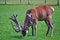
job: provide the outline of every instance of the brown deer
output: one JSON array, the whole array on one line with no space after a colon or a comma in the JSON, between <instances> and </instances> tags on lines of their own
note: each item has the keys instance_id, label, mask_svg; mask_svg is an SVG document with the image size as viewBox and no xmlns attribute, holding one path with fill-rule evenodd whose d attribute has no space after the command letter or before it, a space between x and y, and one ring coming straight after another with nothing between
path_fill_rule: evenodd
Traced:
<instances>
[{"instance_id":1,"label":"brown deer","mask_svg":"<svg viewBox=\"0 0 60 40\"><path fill-rule=\"evenodd\" d=\"M16 20L17 15L14 15L9 19L13 20L16 24L18 28L18 29L17 31L14 27L14 29L17 33L19 30L21 31L23 36L26 36L28 32L30 25L32 29L32 34L33 36L36 35L36 26L38 21L45 21L46 25L47 23L48 29L46 35L47 36L49 32L49 31L51 27L51 34L50 32L51 36L50 34L51 38L53 35L54 27L53 26L52 19L52 15L54 11L54 8L50 6L46 5L41 5L43 6L39 6L28 10L27 9L26 16L24 23L24 27L23 27L18 23L17 18Z\"/></svg>"}]
</instances>

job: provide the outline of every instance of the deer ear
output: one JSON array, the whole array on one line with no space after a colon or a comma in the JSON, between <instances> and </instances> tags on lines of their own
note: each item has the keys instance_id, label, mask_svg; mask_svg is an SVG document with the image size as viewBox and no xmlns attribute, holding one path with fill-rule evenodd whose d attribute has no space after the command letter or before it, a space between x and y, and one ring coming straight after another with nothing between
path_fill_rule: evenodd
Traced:
<instances>
[{"instance_id":1,"label":"deer ear","mask_svg":"<svg viewBox=\"0 0 60 40\"><path fill-rule=\"evenodd\" d=\"M27 14L27 15L30 19L32 15L31 14Z\"/></svg>"}]
</instances>

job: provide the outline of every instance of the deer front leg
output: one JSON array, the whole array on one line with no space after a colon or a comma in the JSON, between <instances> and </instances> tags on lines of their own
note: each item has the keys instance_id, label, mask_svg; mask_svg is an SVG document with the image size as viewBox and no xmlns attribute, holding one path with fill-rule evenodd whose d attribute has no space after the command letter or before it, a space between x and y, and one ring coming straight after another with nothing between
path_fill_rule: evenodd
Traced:
<instances>
[{"instance_id":1,"label":"deer front leg","mask_svg":"<svg viewBox=\"0 0 60 40\"><path fill-rule=\"evenodd\" d=\"M35 36L36 34L36 26L35 22L32 26L32 36Z\"/></svg>"},{"instance_id":2,"label":"deer front leg","mask_svg":"<svg viewBox=\"0 0 60 40\"><path fill-rule=\"evenodd\" d=\"M34 26L32 24L32 36L34 36Z\"/></svg>"}]
</instances>

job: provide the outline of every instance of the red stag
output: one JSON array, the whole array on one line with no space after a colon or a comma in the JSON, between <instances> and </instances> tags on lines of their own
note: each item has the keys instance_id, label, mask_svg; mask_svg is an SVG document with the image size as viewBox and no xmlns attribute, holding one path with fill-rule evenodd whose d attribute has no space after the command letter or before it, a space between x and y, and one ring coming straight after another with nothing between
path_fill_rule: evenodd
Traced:
<instances>
[{"instance_id":1,"label":"red stag","mask_svg":"<svg viewBox=\"0 0 60 40\"><path fill-rule=\"evenodd\" d=\"M53 36L53 31L54 31L53 23L52 23L52 15L54 11L54 8L50 6L47 5L40 6L27 10L27 12L26 12L26 17L24 22L24 27L21 26L21 25L19 25L19 23L17 22L16 15L13 15L13 18L9 18L12 19L16 23L19 29L17 30L16 29L13 29L18 32L19 30L21 30L23 36L26 36L28 32L28 30L30 26L32 27L32 34L33 36L36 35L36 25L37 25L37 21L45 21L46 24L47 24L48 27L48 29L46 34L46 37L48 34L51 27L51 35L50 35L52 37ZM14 16L15 16L15 17ZM14 19L15 18L15 19Z\"/></svg>"}]
</instances>

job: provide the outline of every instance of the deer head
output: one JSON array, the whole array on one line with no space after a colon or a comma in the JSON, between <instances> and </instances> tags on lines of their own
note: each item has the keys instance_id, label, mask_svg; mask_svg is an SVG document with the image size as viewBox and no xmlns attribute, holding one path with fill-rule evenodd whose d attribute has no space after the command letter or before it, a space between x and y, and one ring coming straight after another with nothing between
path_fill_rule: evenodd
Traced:
<instances>
[{"instance_id":1,"label":"deer head","mask_svg":"<svg viewBox=\"0 0 60 40\"><path fill-rule=\"evenodd\" d=\"M11 21L12 27L15 31L16 32L20 32L21 30L22 35L25 36L26 36L27 32L27 27L22 27L21 23L20 25L19 22L17 20L17 16L19 15L16 14L14 14L10 17Z\"/></svg>"}]
</instances>

